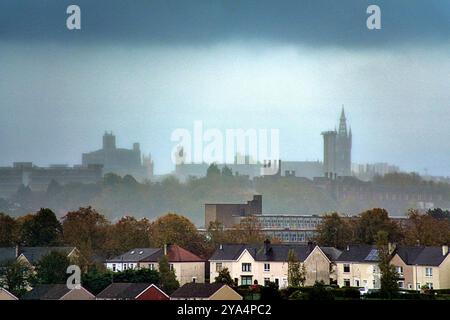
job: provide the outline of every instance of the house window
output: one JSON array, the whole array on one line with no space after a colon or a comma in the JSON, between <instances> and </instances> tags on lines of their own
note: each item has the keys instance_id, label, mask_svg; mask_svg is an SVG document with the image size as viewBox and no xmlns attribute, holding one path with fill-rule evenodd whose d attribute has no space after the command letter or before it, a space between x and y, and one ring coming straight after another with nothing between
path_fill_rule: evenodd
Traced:
<instances>
[{"instance_id":1,"label":"house window","mask_svg":"<svg viewBox=\"0 0 450 320\"><path fill-rule=\"evenodd\" d=\"M425 270L425 274L427 277L431 277L433 275L432 272L432 268L430 267L426 267Z\"/></svg>"},{"instance_id":2,"label":"house window","mask_svg":"<svg viewBox=\"0 0 450 320\"><path fill-rule=\"evenodd\" d=\"M123 270L127 270L127 264L124 264L123 266Z\"/></svg>"},{"instance_id":3,"label":"house window","mask_svg":"<svg viewBox=\"0 0 450 320\"><path fill-rule=\"evenodd\" d=\"M115 272L116 270L116 264L112 264L112 271Z\"/></svg>"},{"instance_id":4,"label":"house window","mask_svg":"<svg viewBox=\"0 0 450 320\"><path fill-rule=\"evenodd\" d=\"M429 289L433 289L433 283L427 282L426 285Z\"/></svg>"},{"instance_id":5,"label":"house window","mask_svg":"<svg viewBox=\"0 0 450 320\"><path fill-rule=\"evenodd\" d=\"M197 278L196 277L192 277L192 283L196 283Z\"/></svg>"},{"instance_id":6,"label":"house window","mask_svg":"<svg viewBox=\"0 0 450 320\"><path fill-rule=\"evenodd\" d=\"M241 285L252 285L252 276L241 276Z\"/></svg>"},{"instance_id":7,"label":"house window","mask_svg":"<svg viewBox=\"0 0 450 320\"><path fill-rule=\"evenodd\" d=\"M416 285L416 290L421 290L421 285L422 284L418 283Z\"/></svg>"},{"instance_id":8,"label":"house window","mask_svg":"<svg viewBox=\"0 0 450 320\"><path fill-rule=\"evenodd\" d=\"M242 271L245 272L251 272L251 263L242 263Z\"/></svg>"},{"instance_id":9,"label":"house window","mask_svg":"<svg viewBox=\"0 0 450 320\"><path fill-rule=\"evenodd\" d=\"M216 263L216 272L218 272L222 271L222 263Z\"/></svg>"},{"instance_id":10,"label":"house window","mask_svg":"<svg viewBox=\"0 0 450 320\"><path fill-rule=\"evenodd\" d=\"M350 279L344 279L344 286L349 287L350 287Z\"/></svg>"},{"instance_id":11,"label":"house window","mask_svg":"<svg viewBox=\"0 0 450 320\"><path fill-rule=\"evenodd\" d=\"M264 278L264 286L268 286L270 282L270 278Z\"/></svg>"},{"instance_id":12,"label":"house window","mask_svg":"<svg viewBox=\"0 0 450 320\"><path fill-rule=\"evenodd\" d=\"M410 283L408 283L408 289L411 290L413 289L413 285Z\"/></svg>"},{"instance_id":13,"label":"house window","mask_svg":"<svg viewBox=\"0 0 450 320\"><path fill-rule=\"evenodd\" d=\"M275 284L278 288L279 286L279 280L277 277L275 280Z\"/></svg>"},{"instance_id":14,"label":"house window","mask_svg":"<svg viewBox=\"0 0 450 320\"><path fill-rule=\"evenodd\" d=\"M151 270L155 270L155 267L153 263L151 264L149 264L149 269Z\"/></svg>"},{"instance_id":15,"label":"house window","mask_svg":"<svg viewBox=\"0 0 450 320\"><path fill-rule=\"evenodd\" d=\"M350 271L350 264L344 264L343 267L344 273L349 273Z\"/></svg>"},{"instance_id":16,"label":"house window","mask_svg":"<svg viewBox=\"0 0 450 320\"><path fill-rule=\"evenodd\" d=\"M373 273L375 274L379 273L379 269L377 265L373 265Z\"/></svg>"},{"instance_id":17,"label":"house window","mask_svg":"<svg viewBox=\"0 0 450 320\"><path fill-rule=\"evenodd\" d=\"M402 281L398 281L398 287L401 289L405 288L404 287L404 282Z\"/></svg>"},{"instance_id":18,"label":"house window","mask_svg":"<svg viewBox=\"0 0 450 320\"><path fill-rule=\"evenodd\" d=\"M359 279L355 279L354 281L355 285L355 287L360 287L360 280Z\"/></svg>"},{"instance_id":19,"label":"house window","mask_svg":"<svg viewBox=\"0 0 450 320\"><path fill-rule=\"evenodd\" d=\"M174 265L173 264L169 264L169 268L171 272L172 271L174 270Z\"/></svg>"},{"instance_id":20,"label":"house window","mask_svg":"<svg viewBox=\"0 0 450 320\"><path fill-rule=\"evenodd\" d=\"M133 269L134 268L134 264L130 264L130 268Z\"/></svg>"},{"instance_id":21,"label":"house window","mask_svg":"<svg viewBox=\"0 0 450 320\"><path fill-rule=\"evenodd\" d=\"M396 266L395 268L398 275L403 276L403 267L401 266Z\"/></svg>"},{"instance_id":22,"label":"house window","mask_svg":"<svg viewBox=\"0 0 450 320\"><path fill-rule=\"evenodd\" d=\"M264 263L264 272L270 272L270 263Z\"/></svg>"}]
</instances>

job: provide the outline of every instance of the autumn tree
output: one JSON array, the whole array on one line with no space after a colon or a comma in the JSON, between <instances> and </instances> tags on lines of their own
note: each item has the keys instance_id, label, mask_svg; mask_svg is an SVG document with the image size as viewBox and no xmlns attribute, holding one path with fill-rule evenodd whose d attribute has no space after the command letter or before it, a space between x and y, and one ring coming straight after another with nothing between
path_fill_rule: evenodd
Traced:
<instances>
[{"instance_id":1,"label":"autumn tree","mask_svg":"<svg viewBox=\"0 0 450 320\"><path fill-rule=\"evenodd\" d=\"M36 271L37 271L36 276L38 283L43 284L52 284L65 283L68 276L66 272L69 265L71 264L69 258L65 254L55 251L53 251L43 257L42 257L38 263Z\"/></svg>"},{"instance_id":2,"label":"autumn tree","mask_svg":"<svg viewBox=\"0 0 450 320\"><path fill-rule=\"evenodd\" d=\"M166 255L163 255L159 260L159 265L160 283L162 290L168 294L172 294L175 290L179 288L179 283L176 277L174 270L171 270L170 265L168 259Z\"/></svg>"},{"instance_id":3,"label":"autumn tree","mask_svg":"<svg viewBox=\"0 0 450 320\"><path fill-rule=\"evenodd\" d=\"M330 246L335 247L341 249L343 248L352 241L352 229L351 224L337 213L333 211L333 213L323 216L322 222L318 225L317 229L317 233L316 240L319 245L326 246Z\"/></svg>"},{"instance_id":4,"label":"autumn tree","mask_svg":"<svg viewBox=\"0 0 450 320\"><path fill-rule=\"evenodd\" d=\"M102 252L105 246L109 223L106 218L91 207L84 208L81 208L77 211L68 212L63 218L63 237L66 244L74 246L78 248L83 256L88 259L92 258L94 254Z\"/></svg>"},{"instance_id":5,"label":"autumn tree","mask_svg":"<svg viewBox=\"0 0 450 320\"><path fill-rule=\"evenodd\" d=\"M108 237L108 241L106 245L108 248L108 252L112 254L119 254L134 248L145 248L150 246L149 236L150 228L150 222L144 218L139 220L131 216L125 216L118 221L109 228Z\"/></svg>"},{"instance_id":6,"label":"autumn tree","mask_svg":"<svg viewBox=\"0 0 450 320\"><path fill-rule=\"evenodd\" d=\"M0 213L0 247L11 247L16 245L19 241L19 225L17 221L13 218L3 213Z\"/></svg>"},{"instance_id":7,"label":"autumn tree","mask_svg":"<svg viewBox=\"0 0 450 320\"><path fill-rule=\"evenodd\" d=\"M55 246L61 243L62 227L54 212L46 208L42 208L36 214L27 216L17 220L20 224L21 234L21 244L27 246Z\"/></svg>"},{"instance_id":8,"label":"autumn tree","mask_svg":"<svg viewBox=\"0 0 450 320\"><path fill-rule=\"evenodd\" d=\"M414 245L418 244L428 246L439 246L450 242L450 224L447 219L437 218L430 214L423 214L416 210L410 210L408 213L408 223L404 229L404 234L405 236L404 243L410 245Z\"/></svg>"},{"instance_id":9,"label":"autumn tree","mask_svg":"<svg viewBox=\"0 0 450 320\"><path fill-rule=\"evenodd\" d=\"M176 244L200 256L205 256L207 251L206 244L204 237L199 234L196 227L190 220L183 216L173 213L169 213L160 217L150 225L150 244L154 247L162 247L166 244Z\"/></svg>"},{"instance_id":10,"label":"autumn tree","mask_svg":"<svg viewBox=\"0 0 450 320\"><path fill-rule=\"evenodd\" d=\"M388 240L392 242L398 242L402 237L400 228L398 224L394 221L389 218L388 213L385 209L375 208L374 209L368 210L360 214L355 224L355 242L369 244L375 244L376 242L378 232L383 231L388 235Z\"/></svg>"},{"instance_id":11,"label":"autumn tree","mask_svg":"<svg viewBox=\"0 0 450 320\"><path fill-rule=\"evenodd\" d=\"M266 240L266 236L262 230L261 225L257 218L253 216L249 216L243 218L240 223L236 225L234 230L230 230L230 236L235 240L232 242L240 243L255 244L262 243Z\"/></svg>"}]
</instances>

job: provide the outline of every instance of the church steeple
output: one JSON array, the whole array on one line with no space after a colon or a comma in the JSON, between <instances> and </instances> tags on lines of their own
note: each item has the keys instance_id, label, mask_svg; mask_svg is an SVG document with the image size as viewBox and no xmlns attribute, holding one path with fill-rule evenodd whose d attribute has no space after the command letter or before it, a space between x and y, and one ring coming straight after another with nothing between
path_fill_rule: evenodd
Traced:
<instances>
[{"instance_id":1,"label":"church steeple","mask_svg":"<svg viewBox=\"0 0 450 320\"><path fill-rule=\"evenodd\" d=\"M339 134L347 136L347 132L346 119L345 115L344 106L342 106L341 116L340 117L339 130Z\"/></svg>"}]
</instances>

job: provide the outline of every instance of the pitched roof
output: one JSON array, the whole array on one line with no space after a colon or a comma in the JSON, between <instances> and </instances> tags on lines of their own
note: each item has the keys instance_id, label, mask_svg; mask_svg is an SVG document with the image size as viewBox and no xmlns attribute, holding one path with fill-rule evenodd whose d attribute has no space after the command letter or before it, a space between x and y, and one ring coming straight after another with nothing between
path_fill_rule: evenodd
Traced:
<instances>
[{"instance_id":1,"label":"pitched roof","mask_svg":"<svg viewBox=\"0 0 450 320\"><path fill-rule=\"evenodd\" d=\"M58 300L68 293L72 290L78 290L76 289L69 289L66 284L43 284L35 287L30 291L23 295L21 299L26 300ZM87 292L88 292L85 288L81 288Z\"/></svg>"},{"instance_id":2,"label":"pitched roof","mask_svg":"<svg viewBox=\"0 0 450 320\"><path fill-rule=\"evenodd\" d=\"M348 245L347 249L343 250L339 257L335 261L342 262L356 262L369 263L378 262L378 251L375 246L371 245Z\"/></svg>"},{"instance_id":3,"label":"pitched roof","mask_svg":"<svg viewBox=\"0 0 450 320\"><path fill-rule=\"evenodd\" d=\"M409 265L437 266L441 264L449 254L443 255L442 247L413 246L399 246L396 248L396 252L405 263Z\"/></svg>"},{"instance_id":4,"label":"pitched roof","mask_svg":"<svg viewBox=\"0 0 450 320\"><path fill-rule=\"evenodd\" d=\"M37 264L42 257L54 251L56 251L68 255L76 248L74 247L19 247L19 257L22 253L26 259L32 264ZM9 261L12 261L16 259L16 247L0 247L0 265L1 265Z\"/></svg>"},{"instance_id":5,"label":"pitched roof","mask_svg":"<svg viewBox=\"0 0 450 320\"><path fill-rule=\"evenodd\" d=\"M106 261L109 262L139 262L143 260L143 259L155 254L156 253L162 249L156 248L135 248L128 251L123 254L108 260Z\"/></svg>"},{"instance_id":6,"label":"pitched roof","mask_svg":"<svg viewBox=\"0 0 450 320\"><path fill-rule=\"evenodd\" d=\"M5 294L9 296L14 300L18 300L18 298L13 294L7 290L1 287L0 288L0 292L4 292Z\"/></svg>"},{"instance_id":7,"label":"pitched roof","mask_svg":"<svg viewBox=\"0 0 450 320\"><path fill-rule=\"evenodd\" d=\"M168 260L171 262L203 262L204 260L199 257L191 252L177 245L171 245L169 246L168 247Z\"/></svg>"},{"instance_id":8,"label":"pitched roof","mask_svg":"<svg viewBox=\"0 0 450 320\"><path fill-rule=\"evenodd\" d=\"M97 295L97 299L122 299L129 300L137 298L137 296L148 288L152 286L165 294L164 292L152 283L112 283L110 285Z\"/></svg>"},{"instance_id":9,"label":"pitched roof","mask_svg":"<svg viewBox=\"0 0 450 320\"><path fill-rule=\"evenodd\" d=\"M186 283L181 287L174 292L171 296L171 298L207 298L211 296L221 288L225 285L224 284L218 283Z\"/></svg>"},{"instance_id":10,"label":"pitched roof","mask_svg":"<svg viewBox=\"0 0 450 320\"><path fill-rule=\"evenodd\" d=\"M137 248L129 251L119 256L112 259L105 261L109 263L118 262L118 263L125 262L158 262L160 258L164 255L164 250L160 248ZM203 262L204 260L187 250L177 245L169 245L167 249L167 254L169 262Z\"/></svg>"},{"instance_id":11,"label":"pitched roof","mask_svg":"<svg viewBox=\"0 0 450 320\"><path fill-rule=\"evenodd\" d=\"M15 260L16 256L16 249L13 247L0 247L0 266L3 265L4 265L9 262Z\"/></svg>"},{"instance_id":12,"label":"pitched roof","mask_svg":"<svg viewBox=\"0 0 450 320\"><path fill-rule=\"evenodd\" d=\"M296 254L299 261L304 261L314 249L316 245L288 244L269 244L267 252L264 244L258 244L254 245L248 244L224 244L215 251L209 260L237 260L244 250L248 251L256 261L287 261L289 251L293 250ZM330 260L334 260L335 256L340 253L337 249L326 247L320 247L324 253Z\"/></svg>"},{"instance_id":13,"label":"pitched roof","mask_svg":"<svg viewBox=\"0 0 450 320\"><path fill-rule=\"evenodd\" d=\"M28 261L32 264L37 264L41 258L51 253L52 252L58 252L63 254L68 255L76 248L74 247L20 247L20 249L19 254L23 254Z\"/></svg>"}]
</instances>

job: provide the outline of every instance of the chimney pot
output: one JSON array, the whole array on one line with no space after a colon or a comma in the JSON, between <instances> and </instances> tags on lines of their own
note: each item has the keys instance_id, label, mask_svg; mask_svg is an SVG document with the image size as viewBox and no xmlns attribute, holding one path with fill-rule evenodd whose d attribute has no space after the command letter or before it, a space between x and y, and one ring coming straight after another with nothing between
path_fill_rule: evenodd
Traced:
<instances>
[{"instance_id":1,"label":"chimney pot","mask_svg":"<svg viewBox=\"0 0 450 320\"><path fill-rule=\"evenodd\" d=\"M442 252L443 256L446 256L448 253L448 245L443 245L442 248Z\"/></svg>"}]
</instances>

